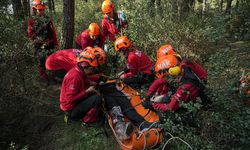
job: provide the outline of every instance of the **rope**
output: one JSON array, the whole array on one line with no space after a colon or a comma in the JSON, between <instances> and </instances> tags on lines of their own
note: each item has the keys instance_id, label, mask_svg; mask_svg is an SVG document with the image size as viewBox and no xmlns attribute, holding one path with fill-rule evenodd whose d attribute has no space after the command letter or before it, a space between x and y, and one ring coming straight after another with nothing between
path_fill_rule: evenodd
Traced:
<instances>
[{"instance_id":1,"label":"rope","mask_svg":"<svg viewBox=\"0 0 250 150\"><path fill-rule=\"evenodd\" d=\"M142 131L142 134L144 138L144 143L143 150L145 149L147 144L146 141L146 136Z\"/></svg>"},{"instance_id":2,"label":"rope","mask_svg":"<svg viewBox=\"0 0 250 150\"><path fill-rule=\"evenodd\" d=\"M174 137L173 135L168 132L167 132L171 137L171 138L167 140L162 149L163 150L165 150L166 145L172 140L174 139L178 139L179 140L185 144L192 150L194 149L189 145L191 144L189 144L185 141L182 139L178 137Z\"/></svg>"},{"instance_id":3,"label":"rope","mask_svg":"<svg viewBox=\"0 0 250 150\"><path fill-rule=\"evenodd\" d=\"M144 146L143 150L145 149L147 144L146 139L146 135L144 133L145 131L149 131L152 130L156 131L157 137L157 139L153 146L149 147L151 148L155 146L158 142L160 138L159 135L160 135L158 130L154 128L150 128L156 123L157 123L159 122L155 122L153 123L149 126L150 127L145 130L139 131L139 133L138 131L139 135L136 139L138 140L143 134L144 140ZM145 121L141 123L139 127L139 130L141 126L144 122L145 124Z\"/></svg>"},{"instance_id":4,"label":"rope","mask_svg":"<svg viewBox=\"0 0 250 150\"><path fill-rule=\"evenodd\" d=\"M154 145L149 148L152 148L157 145L158 142L160 138L160 135L158 130L154 128L150 129L155 131L157 135L157 139Z\"/></svg>"},{"instance_id":5,"label":"rope","mask_svg":"<svg viewBox=\"0 0 250 150\"><path fill-rule=\"evenodd\" d=\"M144 131L149 131L152 127L154 124L158 123L158 120L157 122L153 122L149 127L144 130L140 131L139 132L139 135L137 139L140 138L141 134L143 134ZM147 121L142 122L139 126L139 130L140 130L141 125L145 123Z\"/></svg>"}]
</instances>

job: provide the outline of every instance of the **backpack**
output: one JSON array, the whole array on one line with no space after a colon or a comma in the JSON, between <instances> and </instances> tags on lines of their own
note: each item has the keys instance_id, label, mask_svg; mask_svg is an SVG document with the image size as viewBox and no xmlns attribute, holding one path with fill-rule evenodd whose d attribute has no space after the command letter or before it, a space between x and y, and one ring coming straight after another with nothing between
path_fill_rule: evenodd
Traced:
<instances>
[{"instance_id":1,"label":"backpack","mask_svg":"<svg viewBox=\"0 0 250 150\"><path fill-rule=\"evenodd\" d=\"M201 82L206 80L208 75L207 71L199 64L196 62L192 60L191 61L183 62L180 64L181 69L183 66L186 66L191 69L191 70L200 81Z\"/></svg>"}]
</instances>

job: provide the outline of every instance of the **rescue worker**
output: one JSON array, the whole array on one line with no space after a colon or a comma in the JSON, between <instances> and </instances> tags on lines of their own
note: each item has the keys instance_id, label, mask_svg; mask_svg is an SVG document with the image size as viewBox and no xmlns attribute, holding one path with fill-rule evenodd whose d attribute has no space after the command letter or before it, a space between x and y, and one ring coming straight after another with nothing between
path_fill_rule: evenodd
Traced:
<instances>
[{"instance_id":1,"label":"rescue worker","mask_svg":"<svg viewBox=\"0 0 250 150\"><path fill-rule=\"evenodd\" d=\"M104 18L102 20L102 27L103 33L106 39L108 39L111 41L115 41L116 37L121 33L122 36L121 30L122 32L122 28L127 28L128 26L128 24L124 12L120 11L115 12L114 7L115 7L113 2L110 0L104 0L102 4L102 13L104 14Z\"/></svg>"},{"instance_id":2,"label":"rescue worker","mask_svg":"<svg viewBox=\"0 0 250 150\"><path fill-rule=\"evenodd\" d=\"M154 64L150 58L143 52L133 47L132 48L132 43L126 36L122 36L117 39L116 40L114 44L115 48L115 51L120 52L121 52L124 57L126 60L126 66L124 70L124 73L120 74L120 79L123 79L123 82L128 85L135 88L143 84L149 83L153 82L154 78L154 74L152 73L151 68L153 68Z\"/></svg>"},{"instance_id":3,"label":"rescue worker","mask_svg":"<svg viewBox=\"0 0 250 150\"><path fill-rule=\"evenodd\" d=\"M100 47L102 48L105 41L105 37L103 36L101 32L98 24L96 23L91 23L88 28L89 29L84 30L81 34L77 35L76 40L75 39L77 49L82 49L83 51L86 47L90 46L91 47Z\"/></svg>"},{"instance_id":4,"label":"rescue worker","mask_svg":"<svg viewBox=\"0 0 250 150\"><path fill-rule=\"evenodd\" d=\"M89 77L94 73L94 69L98 66L97 58L96 60L95 56L88 51L83 51L77 58L77 65L68 72L65 76L62 84L60 96L60 106L61 110L65 112L69 118L74 120L81 119L82 119L82 121L86 123L90 123L96 121L97 119L99 108L101 105L101 98L95 88L96 82L92 82Z\"/></svg>"},{"instance_id":5,"label":"rescue worker","mask_svg":"<svg viewBox=\"0 0 250 150\"><path fill-rule=\"evenodd\" d=\"M193 61L184 62L180 62L174 55L166 55L157 60L155 67L155 71L158 78L163 78L164 80L161 79L163 84L158 84L158 86L151 87L148 94L149 98L142 103L145 108L152 108L156 110L163 111L177 111L180 107L180 101L187 102L191 101L195 102L200 93L204 88L203 82L207 77L207 73L200 65ZM174 85L175 89L171 91L169 85ZM154 92L159 88L158 92ZM168 87L163 87L166 86Z\"/></svg>"},{"instance_id":6,"label":"rescue worker","mask_svg":"<svg viewBox=\"0 0 250 150\"><path fill-rule=\"evenodd\" d=\"M45 13L46 6L45 5L42 1L34 1L34 5L32 6L33 10L36 10L33 16L29 19L28 24L28 34L29 38L33 44L35 49L35 54L38 59L39 65L39 72L41 77L44 81L48 82L48 76L46 72L45 65L45 61L47 56L51 54L54 48L58 49L58 44L55 29L53 24L51 20Z\"/></svg>"},{"instance_id":7,"label":"rescue worker","mask_svg":"<svg viewBox=\"0 0 250 150\"><path fill-rule=\"evenodd\" d=\"M77 62L76 60L78 55L80 54L81 50L77 49L66 49L64 50L60 50L55 52L49 56L47 57L45 65L47 70L48 70L51 72L52 80L53 78L55 82L56 80L57 79L62 79L67 72L75 66L76 66Z\"/></svg>"},{"instance_id":8,"label":"rescue worker","mask_svg":"<svg viewBox=\"0 0 250 150\"><path fill-rule=\"evenodd\" d=\"M77 56L79 56L82 50L78 49L67 49L65 50L61 50L54 53L49 56L46 60L46 69L50 71L52 71L52 75L56 77L63 78L65 74L77 64ZM93 48L91 47L87 47L83 50L86 51L87 51L91 53L95 56L97 60L99 65L102 65L106 59L106 54L102 48L98 47Z\"/></svg>"}]
</instances>

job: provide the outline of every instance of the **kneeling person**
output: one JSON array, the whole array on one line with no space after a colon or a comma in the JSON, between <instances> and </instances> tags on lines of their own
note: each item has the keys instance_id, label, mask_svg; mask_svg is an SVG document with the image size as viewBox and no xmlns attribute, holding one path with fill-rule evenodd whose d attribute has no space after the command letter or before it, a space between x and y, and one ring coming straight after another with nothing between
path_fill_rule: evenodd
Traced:
<instances>
[{"instance_id":1,"label":"kneeling person","mask_svg":"<svg viewBox=\"0 0 250 150\"><path fill-rule=\"evenodd\" d=\"M101 98L98 94L98 93L95 89L94 83L90 81L88 77L92 74L93 74L94 70L98 65L98 63L94 55L86 51L83 51L77 59L77 65L68 72L65 76L62 84L60 96L60 106L61 110L62 110L68 114L69 118L73 120L82 119L82 121L88 123L96 121L98 114L98 110L101 105Z\"/></svg>"}]
</instances>

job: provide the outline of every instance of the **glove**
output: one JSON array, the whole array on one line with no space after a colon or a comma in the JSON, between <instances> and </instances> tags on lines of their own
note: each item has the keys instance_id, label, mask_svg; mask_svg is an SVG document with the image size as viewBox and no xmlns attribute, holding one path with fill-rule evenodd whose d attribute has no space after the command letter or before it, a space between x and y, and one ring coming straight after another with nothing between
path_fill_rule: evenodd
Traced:
<instances>
[{"instance_id":1,"label":"glove","mask_svg":"<svg viewBox=\"0 0 250 150\"><path fill-rule=\"evenodd\" d=\"M100 95L98 91L96 90L94 86L90 86L87 90L84 91L87 93L95 93L99 95Z\"/></svg>"},{"instance_id":2,"label":"glove","mask_svg":"<svg viewBox=\"0 0 250 150\"><path fill-rule=\"evenodd\" d=\"M164 95L161 95L153 97L149 100L155 103L161 103L164 97Z\"/></svg>"},{"instance_id":3,"label":"glove","mask_svg":"<svg viewBox=\"0 0 250 150\"><path fill-rule=\"evenodd\" d=\"M142 102L142 106L146 109L153 109L152 104L152 102L148 100L146 100Z\"/></svg>"},{"instance_id":4,"label":"glove","mask_svg":"<svg viewBox=\"0 0 250 150\"><path fill-rule=\"evenodd\" d=\"M109 49L107 44L104 44L104 50L106 53L110 50Z\"/></svg>"}]
</instances>

